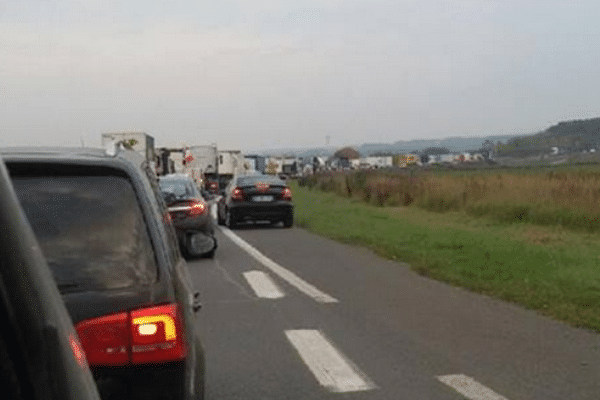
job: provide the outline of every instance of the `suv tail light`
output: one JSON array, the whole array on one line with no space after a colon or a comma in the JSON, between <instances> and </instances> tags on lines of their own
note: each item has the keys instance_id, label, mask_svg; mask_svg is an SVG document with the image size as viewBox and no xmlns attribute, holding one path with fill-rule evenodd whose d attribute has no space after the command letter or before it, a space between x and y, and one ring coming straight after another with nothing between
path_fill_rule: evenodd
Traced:
<instances>
[{"instance_id":1,"label":"suv tail light","mask_svg":"<svg viewBox=\"0 0 600 400\"><path fill-rule=\"evenodd\" d=\"M175 303L100 317L82 321L75 325L88 361L91 366L114 366L130 364L141 364L181 360L186 354L182 325L182 319Z\"/></svg>"},{"instance_id":2,"label":"suv tail light","mask_svg":"<svg viewBox=\"0 0 600 400\"><path fill-rule=\"evenodd\" d=\"M129 344L128 329L128 322L129 318L127 313L120 313L112 315L105 316L79 322L76 326L77 331L87 358L90 365L106 365L110 366L127 364L129 358L128 351Z\"/></svg>"},{"instance_id":3,"label":"suv tail light","mask_svg":"<svg viewBox=\"0 0 600 400\"><path fill-rule=\"evenodd\" d=\"M206 212L207 211L207 207L205 203L201 201L195 201L197 202L192 202L189 204L190 208L187 213L191 216L195 216L200 215Z\"/></svg>"},{"instance_id":4,"label":"suv tail light","mask_svg":"<svg viewBox=\"0 0 600 400\"><path fill-rule=\"evenodd\" d=\"M292 193L290 189L286 187L286 188L283 189L281 193L281 196L283 200L292 201Z\"/></svg>"},{"instance_id":5,"label":"suv tail light","mask_svg":"<svg viewBox=\"0 0 600 400\"><path fill-rule=\"evenodd\" d=\"M173 304L166 305L137 310L131 312L131 362L135 364L172 361L184 358L186 353L185 349L183 333L181 327L181 319L178 314L177 307Z\"/></svg>"},{"instance_id":6,"label":"suv tail light","mask_svg":"<svg viewBox=\"0 0 600 400\"><path fill-rule=\"evenodd\" d=\"M243 201L243 192L241 188L237 187L233 189L233 190L231 193L231 199L235 201Z\"/></svg>"}]
</instances>

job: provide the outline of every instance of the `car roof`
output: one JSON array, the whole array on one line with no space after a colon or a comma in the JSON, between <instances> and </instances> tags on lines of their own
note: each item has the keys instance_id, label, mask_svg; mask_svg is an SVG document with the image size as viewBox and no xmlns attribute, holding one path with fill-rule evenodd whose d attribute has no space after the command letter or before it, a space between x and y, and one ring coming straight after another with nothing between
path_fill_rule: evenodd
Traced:
<instances>
[{"instance_id":1,"label":"car roof","mask_svg":"<svg viewBox=\"0 0 600 400\"><path fill-rule=\"evenodd\" d=\"M0 154L5 161L19 160L52 159L76 160L121 159L127 159L136 163L145 159L142 156L133 150L127 150L123 148L119 148L113 153L101 148L71 147L4 147L0 149Z\"/></svg>"},{"instance_id":2,"label":"car roof","mask_svg":"<svg viewBox=\"0 0 600 400\"><path fill-rule=\"evenodd\" d=\"M37 175L39 171L29 168L27 164L39 164L44 168L46 163L64 166L71 172L85 176L89 173L94 175L97 170L113 170L128 177L142 196L138 199L145 212L156 213L154 202L161 199L154 200L154 196L145 196L147 190L158 190L145 172L152 171L145 158L135 151L118 147L113 155L103 149L93 148L69 148L43 147L13 148L0 148L0 156L12 174L14 165L24 164L24 168L20 167L18 174L27 174L33 171ZM163 280L166 269L160 266L170 264L168 251L158 245L157 250L158 269L161 275L158 280ZM156 231L157 237L161 236L160 240L168 240L160 230L161 220L153 217L146 221L153 226L152 231ZM49 175L57 172L49 169ZM158 179L155 184L158 186Z\"/></svg>"}]
</instances>

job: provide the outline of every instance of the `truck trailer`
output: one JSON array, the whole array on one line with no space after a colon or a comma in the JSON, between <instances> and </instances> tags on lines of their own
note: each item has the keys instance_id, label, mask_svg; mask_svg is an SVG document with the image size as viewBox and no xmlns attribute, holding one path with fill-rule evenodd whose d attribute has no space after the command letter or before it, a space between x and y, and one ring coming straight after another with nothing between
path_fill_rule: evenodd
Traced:
<instances>
[{"instance_id":1,"label":"truck trailer","mask_svg":"<svg viewBox=\"0 0 600 400\"><path fill-rule=\"evenodd\" d=\"M105 148L113 143L124 142L127 147L131 146L131 148L141 154L146 160L154 165L156 161L154 138L144 132L138 132L124 131L122 132L114 132L102 133L101 137L102 143L102 147Z\"/></svg>"},{"instance_id":2,"label":"truck trailer","mask_svg":"<svg viewBox=\"0 0 600 400\"><path fill-rule=\"evenodd\" d=\"M218 183L219 189L225 188L234 175L245 171L250 168L249 164L244 162L245 160L241 150L218 150Z\"/></svg>"}]
</instances>

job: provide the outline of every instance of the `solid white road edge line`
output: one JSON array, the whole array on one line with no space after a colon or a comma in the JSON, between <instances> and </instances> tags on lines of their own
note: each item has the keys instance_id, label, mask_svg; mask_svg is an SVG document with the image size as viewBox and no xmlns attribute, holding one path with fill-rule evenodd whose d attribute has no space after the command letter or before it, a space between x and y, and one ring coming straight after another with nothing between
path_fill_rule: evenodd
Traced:
<instances>
[{"instance_id":1,"label":"solid white road edge line","mask_svg":"<svg viewBox=\"0 0 600 400\"><path fill-rule=\"evenodd\" d=\"M255 292L258 297L271 299L284 297L284 294L271 279L267 274L261 271L251 271L243 273L243 275L249 284Z\"/></svg>"},{"instance_id":2,"label":"solid white road edge line","mask_svg":"<svg viewBox=\"0 0 600 400\"><path fill-rule=\"evenodd\" d=\"M437 379L449 386L470 400L508 400L508 399L498 394L474 380L473 378L461 374L438 376Z\"/></svg>"},{"instance_id":3,"label":"solid white road edge line","mask_svg":"<svg viewBox=\"0 0 600 400\"><path fill-rule=\"evenodd\" d=\"M285 333L288 339L298 352L300 356L321 385L333 392L344 392L363 391L375 389L376 385L372 382L349 360L330 343L320 331L316 330L286 330Z\"/></svg>"},{"instance_id":4,"label":"solid white road edge line","mask_svg":"<svg viewBox=\"0 0 600 400\"><path fill-rule=\"evenodd\" d=\"M229 229L225 227L220 227L223 233L235 243L248 253L259 262L300 291L317 301L323 303L337 303L338 300L319 290L290 271L279 265L261 253L234 233Z\"/></svg>"}]
</instances>

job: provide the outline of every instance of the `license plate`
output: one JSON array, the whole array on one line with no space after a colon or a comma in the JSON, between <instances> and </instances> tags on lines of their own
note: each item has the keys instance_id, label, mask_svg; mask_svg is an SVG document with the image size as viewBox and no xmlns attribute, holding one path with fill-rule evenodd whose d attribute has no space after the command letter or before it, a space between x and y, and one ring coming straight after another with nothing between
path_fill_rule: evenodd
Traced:
<instances>
[{"instance_id":1,"label":"license plate","mask_svg":"<svg viewBox=\"0 0 600 400\"><path fill-rule=\"evenodd\" d=\"M269 196L265 195L266 196L255 196L253 197L253 201L258 202L269 202L273 200L273 196Z\"/></svg>"}]
</instances>

